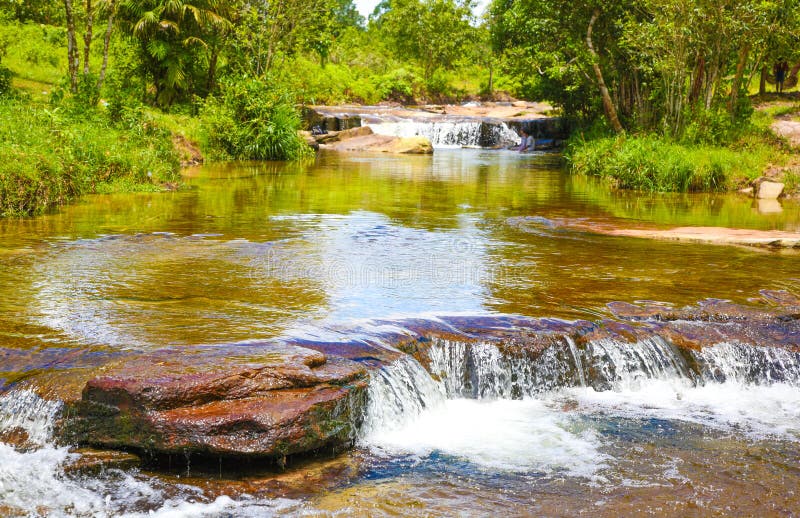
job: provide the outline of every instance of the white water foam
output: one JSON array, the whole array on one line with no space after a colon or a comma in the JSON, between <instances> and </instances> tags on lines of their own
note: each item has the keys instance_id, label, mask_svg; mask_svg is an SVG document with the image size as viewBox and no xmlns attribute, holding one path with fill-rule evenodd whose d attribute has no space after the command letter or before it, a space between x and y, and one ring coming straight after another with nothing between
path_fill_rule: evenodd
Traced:
<instances>
[{"instance_id":1,"label":"white water foam","mask_svg":"<svg viewBox=\"0 0 800 518\"><path fill-rule=\"evenodd\" d=\"M562 473L579 476L591 476L603 466L604 457L598 452L599 442L591 431L574 429L572 420L562 412L548 408L543 402L534 399L518 400L491 400L445 399L446 389L442 383L438 383L412 358L403 358L373 374L369 390L369 405L360 443L384 455L412 455L424 457L436 452L460 458L483 468L504 471Z\"/></svg>"},{"instance_id":2,"label":"white water foam","mask_svg":"<svg viewBox=\"0 0 800 518\"><path fill-rule=\"evenodd\" d=\"M576 429L569 417L562 412L550 408L541 401L533 399L517 400L479 400L456 399L447 401L441 406L424 412L414 419L406 422L402 427L375 432L368 437L366 442L377 451L389 455L414 455L422 458L436 452L466 460L484 469L515 472L540 472L590 477L603 467L606 457L599 452L600 442L592 431Z\"/></svg>"},{"instance_id":3,"label":"white water foam","mask_svg":"<svg viewBox=\"0 0 800 518\"><path fill-rule=\"evenodd\" d=\"M28 389L9 392L0 396L0 432L22 428L29 436L22 451L0 441L0 503L16 515L57 517L154 517L167 518L234 516L271 516L298 513L306 508L302 502L284 499L270 500L256 500L245 497L235 500L224 495L210 502L199 488L186 485L168 485L156 479L143 475L136 470L125 471L110 469L96 475L83 475L66 471L64 467L77 458L68 448L55 445L52 441L53 426L62 404L44 400Z\"/></svg>"},{"instance_id":4,"label":"white water foam","mask_svg":"<svg viewBox=\"0 0 800 518\"><path fill-rule=\"evenodd\" d=\"M768 385L751 385L734 382L712 383L695 386L682 379L675 378L671 380L650 380L634 388L619 388L615 390L597 391L591 388L571 388L552 395L553 406L562 406L565 399L576 401L578 405L577 411L587 414L597 414L635 419L646 418L691 422L724 432L741 433L754 439L773 437L781 439L800 440L800 393L795 386L783 383Z\"/></svg>"}]
</instances>

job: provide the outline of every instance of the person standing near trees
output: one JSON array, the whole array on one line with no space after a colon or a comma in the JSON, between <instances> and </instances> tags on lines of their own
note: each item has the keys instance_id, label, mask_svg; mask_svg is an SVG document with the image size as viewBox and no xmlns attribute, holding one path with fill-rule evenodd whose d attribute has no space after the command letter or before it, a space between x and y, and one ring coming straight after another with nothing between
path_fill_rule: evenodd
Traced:
<instances>
[{"instance_id":1,"label":"person standing near trees","mask_svg":"<svg viewBox=\"0 0 800 518\"><path fill-rule=\"evenodd\" d=\"M779 93L783 93L784 84L788 70L788 63L784 60L780 60L775 66L776 92Z\"/></svg>"}]
</instances>

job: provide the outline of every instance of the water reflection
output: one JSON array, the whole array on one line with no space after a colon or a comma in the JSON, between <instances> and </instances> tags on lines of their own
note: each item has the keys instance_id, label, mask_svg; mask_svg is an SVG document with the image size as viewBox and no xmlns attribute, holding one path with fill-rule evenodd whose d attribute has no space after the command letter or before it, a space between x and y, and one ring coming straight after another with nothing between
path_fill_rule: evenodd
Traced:
<instances>
[{"instance_id":1,"label":"water reflection","mask_svg":"<svg viewBox=\"0 0 800 518\"><path fill-rule=\"evenodd\" d=\"M437 152L434 156L346 155L325 152L310 162L211 165L186 171L187 189L172 193L92 196L52 214L36 218L0 221L0 339L4 348L29 350L55 343L72 347L142 347L221 342L277 336L287 330L344 320L414 315L495 312L575 318L605 314L605 304L612 300L656 299L683 305L711 295L741 301L761 288L781 288L798 282L798 257L733 248L667 243L522 228L512 223L517 216L612 218L637 224L714 225L795 230L800 228L800 204L782 201L781 212L760 210L750 199L736 195L658 195L612 191L599 182L564 175L557 155L523 155L506 151L461 150Z\"/></svg>"}]
</instances>

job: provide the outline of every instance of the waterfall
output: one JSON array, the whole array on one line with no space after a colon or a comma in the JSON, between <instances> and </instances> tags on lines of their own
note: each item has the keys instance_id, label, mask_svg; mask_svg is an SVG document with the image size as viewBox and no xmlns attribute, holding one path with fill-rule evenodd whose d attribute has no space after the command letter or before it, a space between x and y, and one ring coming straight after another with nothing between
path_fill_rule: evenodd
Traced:
<instances>
[{"instance_id":1,"label":"waterfall","mask_svg":"<svg viewBox=\"0 0 800 518\"><path fill-rule=\"evenodd\" d=\"M41 398L31 390L16 390L3 394L0 398L0 432L19 430L24 431L27 436L26 442L41 446L50 442L55 420L62 408L62 404L57 401L49 401Z\"/></svg>"},{"instance_id":2,"label":"waterfall","mask_svg":"<svg viewBox=\"0 0 800 518\"><path fill-rule=\"evenodd\" d=\"M434 148L475 147L501 147L514 145L520 142L520 136L504 122L495 123L478 121L437 121L433 122L413 121L401 121L399 122L385 122L373 124L368 124L375 134L403 137L425 136L429 138Z\"/></svg>"},{"instance_id":3,"label":"waterfall","mask_svg":"<svg viewBox=\"0 0 800 518\"><path fill-rule=\"evenodd\" d=\"M638 388L645 380L684 379L694 383L697 378L676 346L657 336L631 343L622 342L615 340L605 339L589 342L584 353L584 359L588 370L592 372L590 383L595 389L604 390L625 388L629 389Z\"/></svg>"},{"instance_id":4,"label":"waterfall","mask_svg":"<svg viewBox=\"0 0 800 518\"><path fill-rule=\"evenodd\" d=\"M568 345L574 361L575 363L576 371L581 387L587 387L586 376L584 370L583 363L580 356L577 346L574 341L571 337L566 337L566 341Z\"/></svg>"},{"instance_id":5,"label":"waterfall","mask_svg":"<svg viewBox=\"0 0 800 518\"><path fill-rule=\"evenodd\" d=\"M698 351L682 350L662 337L654 336L632 343L608 339L594 340L579 347L569 336L556 341L538 355L516 351L507 353L501 344L490 342L464 342L434 339L428 353L432 375L439 379L443 390L450 397L515 399L533 396L566 387L589 386L597 390L635 390L651 380L678 380L693 386L709 383L730 381L745 384L770 384L779 382L800 385L800 353L774 348L724 343Z\"/></svg>"},{"instance_id":6,"label":"waterfall","mask_svg":"<svg viewBox=\"0 0 800 518\"><path fill-rule=\"evenodd\" d=\"M548 348L536 359L523 354L504 354L496 343L484 342L468 343L448 340L434 339L429 351L432 373L441 379L441 384L449 397L517 399L565 386L585 384L582 371L576 368L570 345L567 341L560 342Z\"/></svg>"},{"instance_id":7,"label":"waterfall","mask_svg":"<svg viewBox=\"0 0 800 518\"><path fill-rule=\"evenodd\" d=\"M404 357L392 363L372 372L368 393L368 403L361 433L362 438L367 437L372 433L389 429L395 429L422 413L426 409L441 405L445 399L445 394L440 385L435 382L430 375L417 361L410 357Z\"/></svg>"},{"instance_id":8,"label":"waterfall","mask_svg":"<svg viewBox=\"0 0 800 518\"><path fill-rule=\"evenodd\" d=\"M694 353L695 358L701 369L704 379L719 382L729 381L744 384L769 385L775 383L784 383L796 386L800 384L800 353L772 347L755 347L738 343L723 343L712 347L708 347Z\"/></svg>"}]
</instances>

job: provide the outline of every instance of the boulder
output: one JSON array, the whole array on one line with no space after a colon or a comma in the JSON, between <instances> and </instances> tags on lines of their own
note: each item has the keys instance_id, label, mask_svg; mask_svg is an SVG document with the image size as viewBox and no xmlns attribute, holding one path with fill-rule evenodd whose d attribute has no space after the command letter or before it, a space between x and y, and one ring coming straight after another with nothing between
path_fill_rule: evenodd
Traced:
<instances>
[{"instance_id":1,"label":"boulder","mask_svg":"<svg viewBox=\"0 0 800 518\"><path fill-rule=\"evenodd\" d=\"M350 151L377 152L399 154L433 154L433 147L429 139L425 137L399 137L371 134L323 145L323 149L329 149L339 151Z\"/></svg>"},{"instance_id":2,"label":"boulder","mask_svg":"<svg viewBox=\"0 0 800 518\"><path fill-rule=\"evenodd\" d=\"M286 344L239 344L235 345L172 348L128 357L123 361L106 367L102 375L88 381L79 400L68 412L62 435L81 444L162 453L198 453L212 455L247 455L280 458L287 455L312 451L323 447L347 445L354 440L365 403L368 374L362 364L343 358L330 358L317 351Z\"/></svg>"},{"instance_id":3,"label":"boulder","mask_svg":"<svg viewBox=\"0 0 800 518\"><path fill-rule=\"evenodd\" d=\"M758 184L757 197L759 199L777 199L783 192L785 185L782 183L765 180Z\"/></svg>"}]
</instances>

